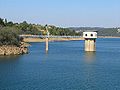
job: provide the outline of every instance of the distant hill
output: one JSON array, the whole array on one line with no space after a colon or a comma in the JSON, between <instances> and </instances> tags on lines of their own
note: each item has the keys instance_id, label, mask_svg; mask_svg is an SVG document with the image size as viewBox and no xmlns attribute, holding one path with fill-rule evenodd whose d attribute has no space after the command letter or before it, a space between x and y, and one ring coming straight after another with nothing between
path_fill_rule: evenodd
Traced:
<instances>
[{"instance_id":1,"label":"distant hill","mask_svg":"<svg viewBox=\"0 0 120 90\"><path fill-rule=\"evenodd\" d=\"M20 23L15 23L11 21L7 21L7 19L4 19L0 18L0 32L5 32L5 30L11 32L11 31L15 33L21 35L21 34L25 34L40 35L44 35L48 34L46 32L46 26L47 26L48 32L49 30L50 35L56 35L60 36L58 35L62 36L66 35L67 37L68 35L75 36L82 36L83 31L89 30L92 31L92 30L94 31L98 31L98 36L120 36L120 27L118 28L111 28L95 27L71 27L67 28L57 27L52 25L46 25L45 26L38 24L34 24L28 23L25 21L24 21Z\"/></svg>"},{"instance_id":2,"label":"distant hill","mask_svg":"<svg viewBox=\"0 0 120 90\"><path fill-rule=\"evenodd\" d=\"M120 36L120 27L118 28L110 28L96 27L70 27L69 30L75 30L75 32L77 32L81 34L82 36L82 32L90 30L91 31L98 31L98 36Z\"/></svg>"}]
</instances>

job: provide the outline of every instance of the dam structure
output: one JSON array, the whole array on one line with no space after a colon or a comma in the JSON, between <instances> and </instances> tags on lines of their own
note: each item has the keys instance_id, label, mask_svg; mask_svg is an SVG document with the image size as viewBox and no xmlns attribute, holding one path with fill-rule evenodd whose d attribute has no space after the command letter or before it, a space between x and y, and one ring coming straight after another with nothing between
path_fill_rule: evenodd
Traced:
<instances>
[{"instance_id":1,"label":"dam structure","mask_svg":"<svg viewBox=\"0 0 120 90\"><path fill-rule=\"evenodd\" d=\"M85 46L85 51L92 51L90 52L94 51L92 52L96 51L96 46L97 32L95 31L85 31L87 32L83 32L83 36L85 40L84 48Z\"/></svg>"}]
</instances>

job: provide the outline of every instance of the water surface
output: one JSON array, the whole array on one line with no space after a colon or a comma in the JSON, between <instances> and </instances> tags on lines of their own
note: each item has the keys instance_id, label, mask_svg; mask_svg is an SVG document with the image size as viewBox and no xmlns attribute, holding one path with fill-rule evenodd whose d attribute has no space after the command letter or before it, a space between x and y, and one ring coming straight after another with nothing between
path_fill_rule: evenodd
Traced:
<instances>
[{"instance_id":1,"label":"water surface","mask_svg":"<svg viewBox=\"0 0 120 90\"><path fill-rule=\"evenodd\" d=\"M97 39L97 51L92 53L90 53L84 52L84 42L82 41L57 42L50 42L49 51L47 55L45 52L45 43L31 43L32 47L29 47L30 53L25 55L8 57L0 57L0 90L120 90L120 39Z\"/></svg>"}]
</instances>

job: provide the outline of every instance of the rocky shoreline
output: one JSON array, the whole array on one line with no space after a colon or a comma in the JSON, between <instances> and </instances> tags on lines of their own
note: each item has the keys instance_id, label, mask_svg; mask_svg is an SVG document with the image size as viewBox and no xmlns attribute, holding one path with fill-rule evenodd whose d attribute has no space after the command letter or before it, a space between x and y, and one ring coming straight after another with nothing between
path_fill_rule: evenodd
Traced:
<instances>
[{"instance_id":1,"label":"rocky shoreline","mask_svg":"<svg viewBox=\"0 0 120 90\"><path fill-rule=\"evenodd\" d=\"M21 44L18 48L18 46L10 45L4 45L0 46L0 56L5 56L14 55L18 55L27 54L28 52L28 47L27 49L28 46L26 44L22 43Z\"/></svg>"}]
</instances>

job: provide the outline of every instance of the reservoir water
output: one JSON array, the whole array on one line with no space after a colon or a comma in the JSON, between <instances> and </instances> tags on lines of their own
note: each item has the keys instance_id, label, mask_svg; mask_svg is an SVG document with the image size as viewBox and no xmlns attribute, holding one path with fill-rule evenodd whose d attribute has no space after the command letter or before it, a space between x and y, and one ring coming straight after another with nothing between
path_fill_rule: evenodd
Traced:
<instances>
[{"instance_id":1,"label":"reservoir water","mask_svg":"<svg viewBox=\"0 0 120 90\"><path fill-rule=\"evenodd\" d=\"M31 45L29 48L30 53L25 55L17 56L6 57L0 56L0 90L120 90L120 39L115 38L117 39L97 39L97 51L92 53L88 52L90 53L84 51L84 41L77 41L57 42L50 42L49 47L49 52L47 55L45 52L45 43L31 43Z\"/></svg>"}]
</instances>

